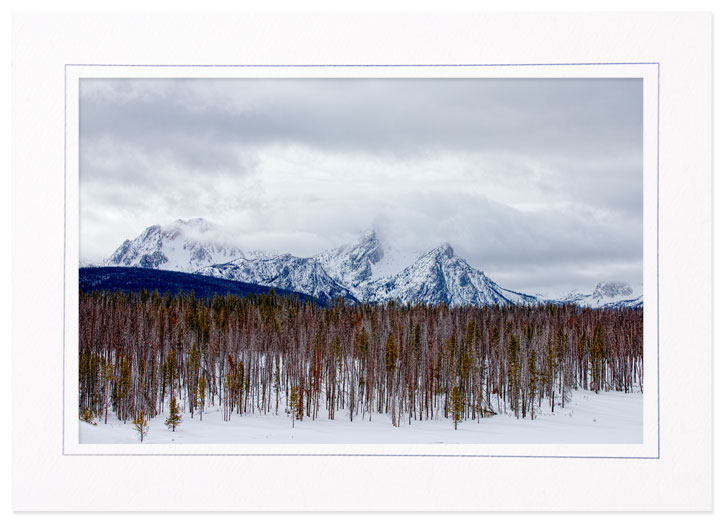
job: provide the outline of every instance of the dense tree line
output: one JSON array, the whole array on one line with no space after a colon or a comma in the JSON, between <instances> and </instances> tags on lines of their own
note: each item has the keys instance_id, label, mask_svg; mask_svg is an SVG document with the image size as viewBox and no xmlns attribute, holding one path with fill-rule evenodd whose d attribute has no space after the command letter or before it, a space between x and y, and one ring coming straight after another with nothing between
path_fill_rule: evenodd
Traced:
<instances>
[{"instance_id":1,"label":"dense tree line","mask_svg":"<svg viewBox=\"0 0 725 525\"><path fill-rule=\"evenodd\" d=\"M205 407L220 406L225 420L254 413L286 413L297 419L332 418L371 419L373 412L387 414L393 425L419 420L450 418L455 423L509 411L521 418L566 405L571 389L642 391L643 309L582 309L572 306L502 307L468 307L347 304L342 301L325 307L290 296L218 296L201 300L192 293L174 296L142 291L138 293L80 293L79 386L79 411L82 417L107 421L109 417L135 422L142 412L149 419L169 410L202 418Z\"/></svg>"}]
</instances>

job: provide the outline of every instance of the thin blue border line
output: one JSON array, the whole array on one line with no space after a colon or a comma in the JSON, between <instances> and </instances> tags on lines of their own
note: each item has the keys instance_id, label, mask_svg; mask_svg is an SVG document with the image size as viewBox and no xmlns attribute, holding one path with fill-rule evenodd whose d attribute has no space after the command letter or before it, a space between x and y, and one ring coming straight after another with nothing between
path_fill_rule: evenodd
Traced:
<instances>
[{"instance_id":1,"label":"thin blue border line","mask_svg":"<svg viewBox=\"0 0 725 525\"><path fill-rule=\"evenodd\" d=\"M202 64L106 64L68 63L64 65L64 198L63 311L63 387L62 456L256 456L260 457L272 456L349 457L458 457L503 458L560 459L660 459L660 396L659 343L660 329L659 306L659 219L660 126L660 62L581 62L579 63L544 63L458 64L237 64L224 64L220 65ZM657 203L656 209L657 255L656 259L657 295L657 456L570 456L470 454L210 454L179 453L159 454L145 454L103 453L95 454L65 453L65 366L66 344L65 336L66 328L66 283L67 263L66 259L67 243L67 75L68 67L144 67L209 68L301 68L324 67L338 68L385 67L518 67L541 66L587 66L590 65L657 65L657 187L656 191Z\"/></svg>"},{"instance_id":2,"label":"thin blue border line","mask_svg":"<svg viewBox=\"0 0 725 525\"><path fill-rule=\"evenodd\" d=\"M660 187L659 179L660 173L660 65L658 62L657 67L657 165L657 189L656 193L657 197L657 206L656 210L657 216L657 239L656 243L657 251L656 265L657 269L657 296L656 300L657 308L657 426L658 430L657 437L657 457L659 460L661 451L660 412L660 365L659 361L660 355L660 299L659 288L660 284L659 273L660 266L659 262L660 258L660 201L659 197Z\"/></svg>"},{"instance_id":3,"label":"thin blue border line","mask_svg":"<svg viewBox=\"0 0 725 525\"><path fill-rule=\"evenodd\" d=\"M659 65L659 62L600 62L542 63L527 63L517 64L511 63L433 64L220 64L216 65L206 64L125 64L121 63L113 64L70 63L65 65L72 67L145 67L210 68L292 68L296 67L305 68L327 67L334 68L386 67L510 67L561 66L614 65Z\"/></svg>"},{"instance_id":4,"label":"thin blue border line","mask_svg":"<svg viewBox=\"0 0 725 525\"><path fill-rule=\"evenodd\" d=\"M217 456L224 457L247 456L262 457L275 456L296 457L300 456L315 457L396 457L442 457L465 458L521 458L544 459L591 459L595 460L608 459L627 459L644 460L659 459L651 456L623 456L619 457L607 456L575 456L535 455L524 456L514 455L496 455L492 454L486 455L454 454L374 454L370 453L350 454L335 453L307 454L300 454L286 453L276 454L268 453L236 454L222 453L218 454L210 453L198 453L194 454L174 453L165 454L155 453L142 454L120 453L103 453L93 454L69 453L65 456L102 456L109 457L120 456L124 457L155 456ZM344 444L347 445L362 445L356 443Z\"/></svg>"},{"instance_id":5,"label":"thin blue border line","mask_svg":"<svg viewBox=\"0 0 725 525\"><path fill-rule=\"evenodd\" d=\"M63 390L61 399L63 404L62 411L63 422L62 443L62 449L65 454L65 389L66 341L66 313L67 295L66 286L67 264L67 68L67 64L64 69L64 158L63 177L64 185L63 189L64 201L63 210L64 208L63 226L64 230L63 235L63 324L62 332L63 338L63 349L62 354L63 358L62 367L63 372L62 385Z\"/></svg>"}]
</instances>

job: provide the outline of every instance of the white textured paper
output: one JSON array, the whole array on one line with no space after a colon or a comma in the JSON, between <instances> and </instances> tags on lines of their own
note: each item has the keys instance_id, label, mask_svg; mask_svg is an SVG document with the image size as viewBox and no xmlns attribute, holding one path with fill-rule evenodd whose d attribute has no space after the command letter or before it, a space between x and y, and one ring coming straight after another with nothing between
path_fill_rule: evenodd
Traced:
<instances>
[{"instance_id":1,"label":"white textured paper","mask_svg":"<svg viewBox=\"0 0 725 525\"><path fill-rule=\"evenodd\" d=\"M710 17L706 15L255 15L158 15L146 16L18 16L15 21L13 103L15 236L26 240L14 254L14 282L24 293L14 295L13 385L14 501L16 509L117 510L536 510L708 509L711 504L711 287L710 126L711 94ZM155 448L153 456L139 456L136 446L78 444L76 411L78 219L77 166L77 81L89 77L259 76L270 77L456 77L640 77L644 79L645 359L644 440L641 445L448 445L444 447L375 445L177 446ZM534 486L523 501L518 487ZM558 498L564 484L568 498ZM245 454L313 454L250 456ZM316 67L275 67L299 64ZM40 406L47 417L36 417ZM658 205L660 241L657 245Z\"/></svg>"}]
</instances>

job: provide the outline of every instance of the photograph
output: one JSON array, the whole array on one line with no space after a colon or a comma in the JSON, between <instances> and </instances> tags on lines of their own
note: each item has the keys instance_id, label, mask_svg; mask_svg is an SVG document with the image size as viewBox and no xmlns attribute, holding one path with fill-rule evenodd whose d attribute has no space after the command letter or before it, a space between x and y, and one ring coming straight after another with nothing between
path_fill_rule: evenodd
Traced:
<instances>
[{"instance_id":1,"label":"photograph","mask_svg":"<svg viewBox=\"0 0 725 525\"><path fill-rule=\"evenodd\" d=\"M395 11L307 11L15 13L12 22L11 326L12 498L13 512L191 513L309 513L315 520L324 513L413 513L411 519L487 512L527 519L530 513L582 513L711 512L714 500L713 296L713 14L706 12L573 12Z\"/></svg>"},{"instance_id":2,"label":"photograph","mask_svg":"<svg viewBox=\"0 0 725 525\"><path fill-rule=\"evenodd\" d=\"M79 78L79 199L78 340L77 401L79 444L195 445L230 444L642 444L644 388L656 385L657 370L644 370L644 308L655 308L650 289L644 297L644 228L643 79L635 77L486 77L386 78L101 78Z\"/></svg>"}]
</instances>

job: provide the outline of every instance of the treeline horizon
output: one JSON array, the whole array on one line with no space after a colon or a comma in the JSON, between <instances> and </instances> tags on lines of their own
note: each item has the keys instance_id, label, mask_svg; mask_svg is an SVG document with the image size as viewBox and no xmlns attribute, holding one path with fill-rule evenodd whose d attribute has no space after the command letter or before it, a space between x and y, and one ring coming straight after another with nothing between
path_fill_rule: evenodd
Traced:
<instances>
[{"instance_id":1,"label":"treeline horizon","mask_svg":"<svg viewBox=\"0 0 725 525\"><path fill-rule=\"evenodd\" d=\"M243 297L230 295L199 299L193 293L173 295L143 290L137 293L109 292L79 293L79 412L84 419L133 421L141 412L150 419L166 411L172 400L186 415L203 418L205 407L221 406L224 419L258 413L289 414L293 420L327 418L371 419L373 412L388 415L394 426L411 421L450 418L454 425L507 411L522 419L566 405L572 390L641 392L643 388L643 309L592 309L566 305L503 307L379 304L349 304L341 300L324 306L273 293Z\"/></svg>"}]
</instances>

